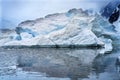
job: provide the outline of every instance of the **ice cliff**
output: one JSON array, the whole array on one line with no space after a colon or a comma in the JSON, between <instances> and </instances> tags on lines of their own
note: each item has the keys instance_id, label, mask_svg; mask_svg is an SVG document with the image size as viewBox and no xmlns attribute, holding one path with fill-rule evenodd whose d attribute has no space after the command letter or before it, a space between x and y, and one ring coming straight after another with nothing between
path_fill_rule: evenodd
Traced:
<instances>
[{"instance_id":1,"label":"ice cliff","mask_svg":"<svg viewBox=\"0 0 120 80\"><path fill-rule=\"evenodd\" d=\"M114 34L114 29L113 31L114 26L110 24L107 20L103 19L100 15L96 14L89 13L89 11L84 11L81 9L72 9L65 13L59 13L48 15L43 18L39 18L35 20L29 20L22 22L16 27L15 31L16 33L11 35L11 37L3 40L0 40L1 46L32 46L51 47L68 47L75 46L80 47L87 46L85 47L92 46L97 46L106 47L105 45L109 44L113 43L112 42L109 36L113 34ZM109 51L113 50L112 49L111 47ZM102 38L100 37L104 37L104 39ZM106 43L107 41L107 44Z\"/></svg>"}]
</instances>

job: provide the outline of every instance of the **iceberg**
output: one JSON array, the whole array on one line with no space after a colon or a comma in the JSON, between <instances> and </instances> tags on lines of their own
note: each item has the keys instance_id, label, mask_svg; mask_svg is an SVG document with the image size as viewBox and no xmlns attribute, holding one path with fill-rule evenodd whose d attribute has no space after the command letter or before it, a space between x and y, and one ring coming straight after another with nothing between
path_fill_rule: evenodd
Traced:
<instances>
[{"instance_id":1,"label":"iceberg","mask_svg":"<svg viewBox=\"0 0 120 80\"><path fill-rule=\"evenodd\" d=\"M43 18L39 18L35 20L28 20L20 23L16 29L15 28L16 33L11 37L14 37L10 40L6 42L0 40L1 44L1 46L28 46L28 47L32 46L49 47L86 47L94 46L98 47L99 46L107 48L106 47L106 41L100 39L99 37L104 36L107 40L111 39L105 36L109 36L114 33L113 25L112 25L106 20L96 13L96 14L91 15L87 12L89 11L84 11L81 9L72 9L65 13L60 13L52 14L48 15Z\"/></svg>"}]
</instances>

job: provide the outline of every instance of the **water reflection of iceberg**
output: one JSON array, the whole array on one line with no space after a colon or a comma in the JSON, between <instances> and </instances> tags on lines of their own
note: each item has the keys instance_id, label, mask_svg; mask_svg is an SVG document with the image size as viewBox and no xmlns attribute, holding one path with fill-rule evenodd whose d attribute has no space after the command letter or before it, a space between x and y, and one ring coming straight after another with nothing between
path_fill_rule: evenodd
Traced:
<instances>
[{"instance_id":1,"label":"water reflection of iceberg","mask_svg":"<svg viewBox=\"0 0 120 80\"><path fill-rule=\"evenodd\" d=\"M88 49L67 49L69 48L63 49L54 49L52 48L48 49L50 48L45 49L41 48L43 49L23 49L19 51L21 52L17 54L19 54L18 59L18 67L22 68L25 71L29 71L42 72L47 74L48 76L57 77L87 77L88 74L89 76L89 73L92 69L92 63L95 58L98 54L99 52L98 50Z\"/></svg>"},{"instance_id":2,"label":"water reflection of iceberg","mask_svg":"<svg viewBox=\"0 0 120 80\"><path fill-rule=\"evenodd\" d=\"M16 65L16 71L18 71L17 69L19 68L23 70L21 71L28 72L33 72L44 73L49 77L69 77L74 79L74 80L80 77L82 78L87 77L92 70L92 63L97 55L99 54L99 50L95 49L77 49L61 48L57 49L53 48L33 48L25 48L21 49L1 50L0 54L1 58L0 62L0 66L4 68L4 67L8 66ZM2 63L8 63L7 65ZM14 73L15 74L18 72Z\"/></svg>"}]
</instances>

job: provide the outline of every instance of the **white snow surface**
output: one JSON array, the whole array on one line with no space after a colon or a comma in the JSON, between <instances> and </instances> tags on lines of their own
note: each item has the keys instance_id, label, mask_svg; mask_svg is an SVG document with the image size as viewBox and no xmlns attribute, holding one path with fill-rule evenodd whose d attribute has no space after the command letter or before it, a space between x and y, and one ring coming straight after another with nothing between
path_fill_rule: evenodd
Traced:
<instances>
[{"instance_id":1,"label":"white snow surface","mask_svg":"<svg viewBox=\"0 0 120 80\"><path fill-rule=\"evenodd\" d=\"M34 45L47 46L45 47L50 46L56 45L60 47L67 47L71 45L86 46L93 46L97 45L104 46L106 43L106 41L99 39L100 36L94 32L97 32L101 34L103 34L103 30L104 32L104 34L109 32L110 34L111 32L109 30L107 31L105 26L110 27L111 27L111 25L101 17L98 17L99 15L96 16L96 14L94 15L90 15L81 9L72 9L65 13L59 13L48 15L43 18L39 18L35 20L30 20L22 22L17 26L21 29L20 30L16 30L16 32L18 31L21 38L21 40L18 40L14 37L16 37L16 34L13 35L14 38L6 42L0 40L1 44L1 46L22 46L36 46ZM102 24L99 22L103 22ZM110 46L109 44L108 46ZM111 50L111 47L110 48Z\"/></svg>"}]
</instances>

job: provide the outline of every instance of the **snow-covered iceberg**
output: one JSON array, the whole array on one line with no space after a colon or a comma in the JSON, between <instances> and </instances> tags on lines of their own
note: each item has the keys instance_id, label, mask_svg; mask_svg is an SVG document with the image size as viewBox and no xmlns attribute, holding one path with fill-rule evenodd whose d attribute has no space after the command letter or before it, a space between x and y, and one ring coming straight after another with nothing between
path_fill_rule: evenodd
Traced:
<instances>
[{"instance_id":1,"label":"snow-covered iceberg","mask_svg":"<svg viewBox=\"0 0 120 80\"><path fill-rule=\"evenodd\" d=\"M35 20L28 20L20 23L16 28L15 30L16 32L17 33L11 36L12 38L8 41L7 42L0 40L1 46L33 46L50 47L64 47L77 46L81 47L86 46L99 46L104 47L105 43L105 42L100 39L99 38L99 37L107 35L112 35L110 34L114 33L113 28L112 30L113 26L110 23L105 20L99 15L96 14L92 15L87 12L82 10L83 9L72 9L65 13L59 13L48 15L43 18L39 18Z\"/></svg>"}]
</instances>

